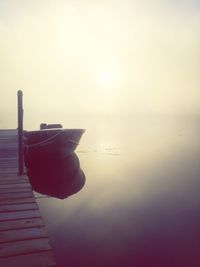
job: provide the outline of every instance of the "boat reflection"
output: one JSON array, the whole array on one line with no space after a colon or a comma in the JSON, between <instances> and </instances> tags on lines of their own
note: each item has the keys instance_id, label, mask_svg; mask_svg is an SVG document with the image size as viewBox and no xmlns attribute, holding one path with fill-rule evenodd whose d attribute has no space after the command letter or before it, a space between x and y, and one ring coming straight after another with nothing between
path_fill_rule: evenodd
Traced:
<instances>
[{"instance_id":1,"label":"boat reflection","mask_svg":"<svg viewBox=\"0 0 200 267\"><path fill-rule=\"evenodd\" d=\"M43 161L37 160L36 162L32 162L31 166L27 165L27 174L29 178L33 190L39 193L43 194L62 199L69 197L71 195L76 193L81 190L85 183L85 175L80 167L79 160L76 154L74 153L69 156L61 160L53 161Z\"/></svg>"}]
</instances>

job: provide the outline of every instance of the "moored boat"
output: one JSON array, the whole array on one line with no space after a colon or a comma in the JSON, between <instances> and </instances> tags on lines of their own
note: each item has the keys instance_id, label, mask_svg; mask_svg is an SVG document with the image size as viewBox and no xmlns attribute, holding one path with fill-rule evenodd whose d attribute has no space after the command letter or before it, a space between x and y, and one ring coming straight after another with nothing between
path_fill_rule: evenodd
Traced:
<instances>
[{"instance_id":1,"label":"moored boat","mask_svg":"<svg viewBox=\"0 0 200 267\"><path fill-rule=\"evenodd\" d=\"M27 139L25 147L25 155L29 154L31 153L33 157L35 153L37 156L43 157L54 158L54 157L58 158L62 158L74 152L81 138L81 137L85 131L84 129L64 129L60 128L62 129L46 129L34 131L29 131L25 133L25 135Z\"/></svg>"},{"instance_id":2,"label":"moored boat","mask_svg":"<svg viewBox=\"0 0 200 267\"><path fill-rule=\"evenodd\" d=\"M85 180L84 174L80 167L78 156L74 152L85 130L81 129L62 129L44 129L36 131L25 132L25 161L28 176L33 189L37 192L63 199L77 192L84 186Z\"/></svg>"}]
</instances>

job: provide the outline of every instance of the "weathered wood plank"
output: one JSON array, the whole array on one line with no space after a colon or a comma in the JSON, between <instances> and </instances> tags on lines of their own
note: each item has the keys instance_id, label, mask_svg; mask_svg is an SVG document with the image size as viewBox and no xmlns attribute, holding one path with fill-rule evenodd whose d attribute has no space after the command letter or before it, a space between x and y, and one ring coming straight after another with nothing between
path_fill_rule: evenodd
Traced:
<instances>
[{"instance_id":1,"label":"weathered wood plank","mask_svg":"<svg viewBox=\"0 0 200 267\"><path fill-rule=\"evenodd\" d=\"M35 203L35 199L33 195L32 197L27 197L15 199L1 199L0 201L0 205L5 205L14 204L29 203Z\"/></svg>"},{"instance_id":2,"label":"weathered wood plank","mask_svg":"<svg viewBox=\"0 0 200 267\"><path fill-rule=\"evenodd\" d=\"M9 156L13 156L14 152L12 148L12 151L11 150L10 148L9 151L8 150L6 154L5 151L2 151L2 148L1 151L2 152L5 152L3 153L1 154L0 159L0 164L15 163L13 164L17 165L17 162L15 158L13 157L11 157ZM6 145L5 150L7 147ZM11 155L11 151L12 153L12 155Z\"/></svg>"},{"instance_id":3,"label":"weathered wood plank","mask_svg":"<svg viewBox=\"0 0 200 267\"><path fill-rule=\"evenodd\" d=\"M0 164L1 172L5 171L3 172L5 172L9 170L14 170L12 169L17 170L17 164L13 162L8 162L6 163L2 163Z\"/></svg>"},{"instance_id":4,"label":"weathered wood plank","mask_svg":"<svg viewBox=\"0 0 200 267\"><path fill-rule=\"evenodd\" d=\"M0 244L0 257L16 256L18 255L32 253L42 251L46 251L51 250L51 249L48 238L40 238L42 239L37 239L21 241L5 243L4 244Z\"/></svg>"},{"instance_id":5,"label":"weathered wood plank","mask_svg":"<svg viewBox=\"0 0 200 267\"><path fill-rule=\"evenodd\" d=\"M1 158L0 161L0 166L3 167L1 166L6 166L7 168L12 167L12 168L15 167L16 168L17 167L17 163L16 160L12 160L12 161L7 158L4 158L3 162ZM12 164L12 166L9 165Z\"/></svg>"},{"instance_id":6,"label":"weathered wood plank","mask_svg":"<svg viewBox=\"0 0 200 267\"><path fill-rule=\"evenodd\" d=\"M25 176L21 177L15 175L17 174L10 176L6 176L8 177L1 175L0 178L0 182L9 182L7 183L12 182L16 183L21 182L29 182L29 181L28 177L23 177Z\"/></svg>"},{"instance_id":7,"label":"weathered wood plank","mask_svg":"<svg viewBox=\"0 0 200 267\"><path fill-rule=\"evenodd\" d=\"M10 220L21 219L30 218L41 217L41 216L38 210L29 210L27 211L22 211L10 212L6 212L0 213L0 221L5 221Z\"/></svg>"},{"instance_id":8,"label":"weathered wood plank","mask_svg":"<svg viewBox=\"0 0 200 267\"><path fill-rule=\"evenodd\" d=\"M16 157L12 157L11 158L10 153L8 153L8 157L4 157L6 156L4 154L2 158L2 154L0 157L0 163L6 163L11 162L16 164L17 162L17 158ZM0 145L1 147L2 149L2 145ZM4 148L7 148L7 144L6 147Z\"/></svg>"},{"instance_id":9,"label":"weathered wood plank","mask_svg":"<svg viewBox=\"0 0 200 267\"><path fill-rule=\"evenodd\" d=\"M14 187L16 184L25 184L26 183L30 185L28 180L5 180L7 179L3 180L0 179L0 185L7 185L11 184L12 186L12 183Z\"/></svg>"},{"instance_id":10,"label":"weathered wood plank","mask_svg":"<svg viewBox=\"0 0 200 267\"><path fill-rule=\"evenodd\" d=\"M40 252L32 254L24 255L22 255L11 257L0 259L0 266L5 267L39 267L56 267L56 264L51 251L46 251L44 252Z\"/></svg>"},{"instance_id":11,"label":"weathered wood plank","mask_svg":"<svg viewBox=\"0 0 200 267\"><path fill-rule=\"evenodd\" d=\"M19 229L28 228L43 226L44 226L44 224L41 218L32 218L30 219L24 219L8 221L4 221L0 222L0 231L9 230Z\"/></svg>"},{"instance_id":12,"label":"weathered wood plank","mask_svg":"<svg viewBox=\"0 0 200 267\"><path fill-rule=\"evenodd\" d=\"M4 243L13 241L26 240L34 239L39 238L47 237L47 234L44 227L34 227L36 228L21 229L4 231L0 231L0 243Z\"/></svg>"},{"instance_id":13,"label":"weathered wood plank","mask_svg":"<svg viewBox=\"0 0 200 267\"><path fill-rule=\"evenodd\" d=\"M0 180L1 181L5 180L6 181L29 181L28 177L23 177L25 176L21 177L17 176L16 173L14 176L13 174L8 176L7 176L4 174L2 174Z\"/></svg>"},{"instance_id":14,"label":"weathered wood plank","mask_svg":"<svg viewBox=\"0 0 200 267\"><path fill-rule=\"evenodd\" d=\"M9 169L3 169L1 166L0 169L0 176L4 175L8 170ZM13 171L13 175L14 173L16 176L17 172L17 168L13 168L11 167L10 166L9 171Z\"/></svg>"},{"instance_id":15,"label":"weathered wood plank","mask_svg":"<svg viewBox=\"0 0 200 267\"><path fill-rule=\"evenodd\" d=\"M17 188L31 188L30 184L27 182L28 183L13 184L0 184L0 190L3 189L13 189L14 186L15 190Z\"/></svg>"},{"instance_id":16,"label":"weathered wood plank","mask_svg":"<svg viewBox=\"0 0 200 267\"><path fill-rule=\"evenodd\" d=\"M17 183L28 182L29 184L29 179L27 178L10 178L12 177L5 178L7 177L3 178L1 176L0 181L0 183Z\"/></svg>"},{"instance_id":17,"label":"weathered wood plank","mask_svg":"<svg viewBox=\"0 0 200 267\"><path fill-rule=\"evenodd\" d=\"M0 178L0 184L4 184L15 183L29 183L29 179L27 178L19 178L21 179L17 178L19 179L13 178L7 177L9 178Z\"/></svg>"},{"instance_id":18,"label":"weathered wood plank","mask_svg":"<svg viewBox=\"0 0 200 267\"><path fill-rule=\"evenodd\" d=\"M20 188L15 188L13 185L13 188L1 188L1 185L0 188L0 193L3 197L3 194L14 193L19 193L32 192L32 191L30 187L28 189L27 187L23 188L24 187Z\"/></svg>"},{"instance_id":19,"label":"weathered wood plank","mask_svg":"<svg viewBox=\"0 0 200 267\"><path fill-rule=\"evenodd\" d=\"M24 203L26 204L21 203L23 204L19 204L5 205L0 205L0 213L5 212L20 211L30 210L34 210L38 209L38 205L35 203L26 203L28 204Z\"/></svg>"},{"instance_id":20,"label":"weathered wood plank","mask_svg":"<svg viewBox=\"0 0 200 267\"><path fill-rule=\"evenodd\" d=\"M9 165L11 163L15 166L17 166L17 164L16 160L12 160L7 157L6 158L4 154L3 157L5 158L0 158L0 166L1 166ZM12 167L14 166L9 166Z\"/></svg>"},{"instance_id":21,"label":"weathered wood plank","mask_svg":"<svg viewBox=\"0 0 200 267\"><path fill-rule=\"evenodd\" d=\"M1 175L0 179L5 179L10 180L8 179L14 180L12 179L20 180L27 179L25 180L29 179L25 176L18 176L16 172L2 173L0 170Z\"/></svg>"},{"instance_id":22,"label":"weathered wood plank","mask_svg":"<svg viewBox=\"0 0 200 267\"><path fill-rule=\"evenodd\" d=\"M26 175L20 176L17 175L17 173L9 172L2 174L2 179L3 177L7 178L12 177L18 179L24 179L22 178L27 179L28 179Z\"/></svg>"},{"instance_id":23,"label":"weathered wood plank","mask_svg":"<svg viewBox=\"0 0 200 267\"><path fill-rule=\"evenodd\" d=\"M9 164L7 163L1 163L0 166L0 170L1 176L4 172L5 173L9 171L14 173L14 171L16 176L17 172L17 165L15 161L15 163L13 162L9 162Z\"/></svg>"},{"instance_id":24,"label":"weathered wood plank","mask_svg":"<svg viewBox=\"0 0 200 267\"><path fill-rule=\"evenodd\" d=\"M9 171L15 173L16 175L17 171L17 167L13 166L7 167L7 168L3 166L1 166L1 173L0 171L1 175Z\"/></svg>"},{"instance_id":25,"label":"weathered wood plank","mask_svg":"<svg viewBox=\"0 0 200 267\"><path fill-rule=\"evenodd\" d=\"M53 255L45 229L44 221L43 222L28 179L27 175L19 176L17 175L18 171L18 167L17 163L18 159L17 155L18 151L18 145L17 130L0 130L0 266L5 267L56 267L55 261Z\"/></svg>"},{"instance_id":26,"label":"weathered wood plank","mask_svg":"<svg viewBox=\"0 0 200 267\"><path fill-rule=\"evenodd\" d=\"M7 170L5 171L12 169L10 168L15 169L17 169L17 164L13 162L8 162L4 163L0 163L1 171L3 170Z\"/></svg>"},{"instance_id":27,"label":"weathered wood plank","mask_svg":"<svg viewBox=\"0 0 200 267\"><path fill-rule=\"evenodd\" d=\"M18 193L10 193L0 194L0 201L8 200L11 199L11 200L13 199L17 199L24 198L33 197L33 193L31 192L26 192L22 193L16 192Z\"/></svg>"}]
</instances>

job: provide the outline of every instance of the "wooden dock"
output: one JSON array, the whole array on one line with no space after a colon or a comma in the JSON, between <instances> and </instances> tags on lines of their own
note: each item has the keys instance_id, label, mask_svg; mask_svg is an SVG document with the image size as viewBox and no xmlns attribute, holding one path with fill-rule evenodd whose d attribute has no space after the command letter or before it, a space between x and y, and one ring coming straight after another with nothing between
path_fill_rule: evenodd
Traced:
<instances>
[{"instance_id":1,"label":"wooden dock","mask_svg":"<svg viewBox=\"0 0 200 267\"><path fill-rule=\"evenodd\" d=\"M5 267L56 267L56 265L52 251L42 218L28 179L26 175L20 176L17 175L18 169L17 162L18 164L18 159L17 155L18 147L17 130L0 130L0 266Z\"/></svg>"}]
</instances>

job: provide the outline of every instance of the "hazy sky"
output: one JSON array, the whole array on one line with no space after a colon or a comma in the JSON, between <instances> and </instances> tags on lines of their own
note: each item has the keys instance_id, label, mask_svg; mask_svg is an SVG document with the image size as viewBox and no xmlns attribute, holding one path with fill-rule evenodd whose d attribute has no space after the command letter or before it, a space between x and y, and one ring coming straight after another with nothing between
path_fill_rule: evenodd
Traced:
<instances>
[{"instance_id":1,"label":"hazy sky","mask_svg":"<svg viewBox=\"0 0 200 267\"><path fill-rule=\"evenodd\" d=\"M93 1L79 0L68 1L56 0L0 0L0 127L15 127L16 121L16 91L21 88L24 93L26 121L43 121L45 114L49 114L49 118L56 114L89 114L93 113L130 114L139 113L200 114L200 6L199 1L191 0L156 0L152 1L146 0Z\"/></svg>"}]
</instances>

